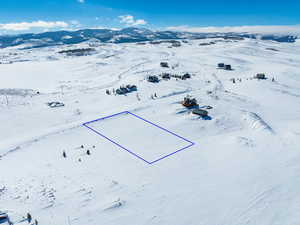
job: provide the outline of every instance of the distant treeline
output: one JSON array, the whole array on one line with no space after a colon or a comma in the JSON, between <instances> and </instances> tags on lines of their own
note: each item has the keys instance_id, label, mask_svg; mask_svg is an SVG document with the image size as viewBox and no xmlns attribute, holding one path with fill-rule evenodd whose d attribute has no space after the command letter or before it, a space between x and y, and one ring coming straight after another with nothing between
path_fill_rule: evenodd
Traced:
<instances>
[{"instance_id":1,"label":"distant treeline","mask_svg":"<svg viewBox=\"0 0 300 225\"><path fill-rule=\"evenodd\" d=\"M76 55L80 54L79 55L89 54L95 51L95 49L93 48L79 48L81 49L77 49L63 50L58 52L61 54Z\"/></svg>"}]
</instances>

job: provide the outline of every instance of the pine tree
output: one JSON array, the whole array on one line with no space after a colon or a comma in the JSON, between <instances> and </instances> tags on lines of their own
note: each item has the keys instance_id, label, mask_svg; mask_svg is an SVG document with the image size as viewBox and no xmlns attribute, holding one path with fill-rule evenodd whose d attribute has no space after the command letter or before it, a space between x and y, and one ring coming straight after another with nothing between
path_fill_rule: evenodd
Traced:
<instances>
[{"instance_id":1,"label":"pine tree","mask_svg":"<svg viewBox=\"0 0 300 225\"><path fill-rule=\"evenodd\" d=\"M32 217L30 213L27 213L27 219L28 223L31 223L32 219Z\"/></svg>"}]
</instances>

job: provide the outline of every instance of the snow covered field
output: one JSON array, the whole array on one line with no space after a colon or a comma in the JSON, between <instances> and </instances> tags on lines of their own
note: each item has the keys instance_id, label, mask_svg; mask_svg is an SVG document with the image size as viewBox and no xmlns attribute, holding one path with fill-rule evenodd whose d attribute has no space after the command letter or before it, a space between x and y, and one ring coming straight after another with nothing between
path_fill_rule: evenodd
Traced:
<instances>
[{"instance_id":1,"label":"snow covered field","mask_svg":"<svg viewBox=\"0 0 300 225\"><path fill-rule=\"evenodd\" d=\"M149 164L156 162L173 154L192 146L194 143L191 142L155 124L129 112L123 112L117 114L84 124L89 129L112 142L113 143ZM127 137L134 137L135 141Z\"/></svg>"},{"instance_id":2,"label":"snow covered field","mask_svg":"<svg viewBox=\"0 0 300 225\"><path fill-rule=\"evenodd\" d=\"M169 48L169 44L101 44L96 47L97 54L79 57L67 57L57 52L66 49L89 47L89 42L76 45L30 49L6 48L0 50L0 157L0 210L8 213L15 224L27 224L21 220L28 212L42 224L61 225L98 224L113 225L119 224L154 225L216 225L220 224L253 225L300 225L300 133L300 43L280 43L268 41L246 40L235 42L220 41L213 45L199 46L201 42L217 41L213 40L192 40L177 48ZM84 127L82 123L124 111L130 111L195 143L192 147L154 164L149 165ZM150 161L182 146L182 140L170 137L153 131L140 121L126 117L111 123L97 124L97 129L118 137L123 144L133 148L140 146ZM210 106L208 119L201 118L179 104L187 94L195 97L201 107ZM173 78L155 83L146 82L147 75L158 75L164 72L181 75L187 72L193 75L191 79L183 80ZM138 91L119 96L105 94L107 89L112 90L126 84L136 84ZM220 70L215 67L221 62L232 65L233 71ZM53 101L63 102L66 106L58 108L50 108L46 103ZM265 73L268 79L264 80L251 79L258 73ZM169 62L170 68L160 68L160 62ZM68 157L63 158L63 150ZM85 154L88 149L92 155Z\"/></svg>"}]
</instances>

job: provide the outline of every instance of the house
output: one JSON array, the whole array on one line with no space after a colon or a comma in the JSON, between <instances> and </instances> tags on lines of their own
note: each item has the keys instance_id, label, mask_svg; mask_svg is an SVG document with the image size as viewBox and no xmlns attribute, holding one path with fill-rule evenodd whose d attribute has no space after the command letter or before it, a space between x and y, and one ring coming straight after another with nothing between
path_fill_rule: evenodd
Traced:
<instances>
[{"instance_id":1,"label":"house","mask_svg":"<svg viewBox=\"0 0 300 225\"><path fill-rule=\"evenodd\" d=\"M130 84L125 86L121 86L116 90L116 94L120 95L124 95L131 92L136 91L137 91L137 86L135 85L130 85Z\"/></svg>"},{"instance_id":2,"label":"house","mask_svg":"<svg viewBox=\"0 0 300 225\"><path fill-rule=\"evenodd\" d=\"M152 76L148 76L147 80L149 81L147 82L158 83L159 82L159 78L157 76L153 75Z\"/></svg>"},{"instance_id":3,"label":"house","mask_svg":"<svg viewBox=\"0 0 300 225\"><path fill-rule=\"evenodd\" d=\"M222 68L222 70L225 66L225 64L223 63L218 63L218 68Z\"/></svg>"},{"instance_id":4,"label":"house","mask_svg":"<svg viewBox=\"0 0 300 225\"><path fill-rule=\"evenodd\" d=\"M182 77L183 80L188 79L192 78L190 77L192 76L188 73L185 73Z\"/></svg>"},{"instance_id":5,"label":"house","mask_svg":"<svg viewBox=\"0 0 300 225\"><path fill-rule=\"evenodd\" d=\"M191 98L191 96L186 96L188 97L185 97L181 104L186 107L188 108L197 107L198 105L197 100L195 98Z\"/></svg>"},{"instance_id":6,"label":"house","mask_svg":"<svg viewBox=\"0 0 300 225\"><path fill-rule=\"evenodd\" d=\"M176 41L172 42L172 47L181 47L181 43L179 41Z\"/></svg>"},{"instance_id":7,"label":"house","mask_svg":"<svg viewBox=\"0 0 300 225\"><path fill-rule=\"evenodd\" d=\"M255 78L258 79L266 79L266 77L264 73L260 73L256 75Z\"/></svg>"},{"instance_id":8,"label":"house","mask_svg":"<svg viewBox=\"0 0 300 225\"><path fill-rule=\"evenodd\" d=\"M161 61L160 66L164 68L169 68L169 66L167 62L162 62Z\"/></svg>"},{"instance_id":9,"label":"house","mask_svg":"<svg viewBox=\"0 0 300 225\"><path fill-rule=\"evenodd\" d=\"M167 80L171 79L171 75L168 73L164 73L160 76L164 79Z\"/></svg>"},{"instance_id":10,"label":"house","mask_svg":"<svg viewBox=\"0 0 300 225\"><path fill-rule=\"evenodd\" d=\"M127 85L126 87L129 92L137 91L137 86L135 85Z\"/></svg>"},{"instance_id":11,"label":"house","mask_svg":"<svg viewBox=\"0 0 300 225\"><path fill-rule=\"evenodd\" d=\"M227 70L232 70L232 69L231 65L227 64L229 65L225 65L224 69Z\"/></svg>"},{"instance_id":12,"label":"house","mask_svg":"<svg viewBox=\"0 0 300 225\"><path fill-rule=\"evenodd\" d=\"M63 106L65 106L64 103L58 102L50 102L46 104L51 108L65 107Z\"/></svg>"},{"instance_id":13,"label":"house","mask_svg":"<svg viewBox=\"0 0 300 225\"><path fill-rule=\"evenodd\" d=\"M0 211L0 224L10 224L9 218L7 214Z\"/></svg>"},{"instance_id":14,"label":"house","mask_svg":"<svg viewBox=\"0 0 300 225\"><path fill-rule=\"evenodd\" d=\"M122 87L122 86L116 90L116 93L119 95L124 95L128 93L129 92L127 88L126 87Z\"/></svg>"}]
</instances>

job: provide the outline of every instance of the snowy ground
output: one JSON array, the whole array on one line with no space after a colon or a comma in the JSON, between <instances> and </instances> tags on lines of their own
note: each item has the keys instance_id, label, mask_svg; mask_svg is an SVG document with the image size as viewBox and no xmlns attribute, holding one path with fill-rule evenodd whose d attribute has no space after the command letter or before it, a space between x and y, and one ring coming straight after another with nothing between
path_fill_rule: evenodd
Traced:
<instances>
[{"instance_id":1,"label":"snowy ground","mask_svg":"<svg viewBox=\"0 0 300 225\"><path fill-rule=\"evenodd\" d=\"M28 212L42 224L61 225L65 224L114 225L118 224L155 225L215 225L222 224L241 225L245 224L258 225L293 225L300 224L300 115L300 42L290 44L251 40L235 42L220 42L207 46L199 46L200 42L211 40L189 41L178 48L168 48L169 44L154 45L118 44L107 44L96 47L97 54L81 57L65 57L57 53L67 46L22 50L14 48L0 49L0 169L0 211L7 211L15 224L22 223L22 218ZM192 147L154 164L149 165L84 127L82 123L124 111L130 111L195 143ZM183 144L162 136L157 140L155 131L147 129L135 120L123 118L122 121L103 125L97 124L97 129L104 129L126 145L141 146L150 158L177 148ZM200 106L213 106L209 111L210 119L204 119L192 114L178 103L188 94L198 99ZM185 81L173 79L154 84L146 81L145 76L163 72L181 74L188 72L194 75ZM105 90L116 88L124 84L136 84L139 91L122 96L106 95ZM233 71L217 70L216 65L220 62L232 64ZM52 109L45 104L51 101L64 101L65 107ZM257 73L265 73L269 79L260 81L251 78ZM159 67L160 61L167 61L174 68L166 69ZM232 83L231 78L241 78L242 82ZM88 43L68 48L86 47ZM61 157L64 150L68 158ZM148 135L153 141L153 145L149 142ZM150 98L156 92L157 98ZM85 154L89 148L91 155Z\"/></svg>"}]
</instances>

